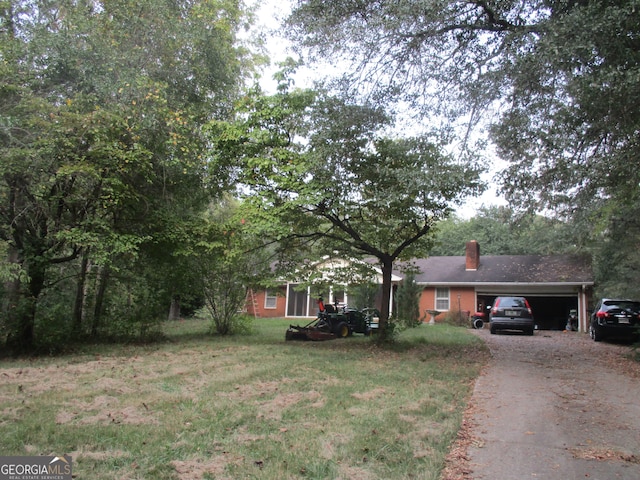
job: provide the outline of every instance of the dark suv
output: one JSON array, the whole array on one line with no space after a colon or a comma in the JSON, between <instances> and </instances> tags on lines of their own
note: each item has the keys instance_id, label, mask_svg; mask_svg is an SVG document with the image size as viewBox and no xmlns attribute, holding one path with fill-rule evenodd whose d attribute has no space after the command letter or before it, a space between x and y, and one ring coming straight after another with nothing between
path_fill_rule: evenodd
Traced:
<instances>
[{"instance_id":1,"label":"dark suv","mask_svg":"<svg viewBox=\"0 0 640 480\"><path fill-rule=\"evenodd\" d=\"M598 302L594 311L591 316L589 333L592 339L596 341L600 341L608 337L613 337L621 339L632 339L640 333L640 301L617 299L603 299Z\"/></svg>"},{"instance_id":2,"label":"dark suv","mask_svg":"<svg viewBox=\"0 0 640 480\"><path fill-rule=\"evenodd\" d=\"M533 335L535 326L532 311L526 298L517 296L504 296L496 298L490 311L489 322L490 320L490 331L493 335L499 330L521 330L526 334Z\"/></svg>"}]
</instances>

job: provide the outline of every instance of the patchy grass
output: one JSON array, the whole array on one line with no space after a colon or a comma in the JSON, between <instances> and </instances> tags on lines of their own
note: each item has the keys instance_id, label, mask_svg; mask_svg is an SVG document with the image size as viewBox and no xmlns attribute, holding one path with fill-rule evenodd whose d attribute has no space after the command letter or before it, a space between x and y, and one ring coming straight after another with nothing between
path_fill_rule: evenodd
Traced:
<instances>
[{"instance_id":1,"label":"patchy grass","mask_svg":"<svg viewBox=\"0 0 640 480\"><path fill-rule=\"evenodd\" d=\"M225 338L205 336L208 325L200 321L183 321L165 325L168 342L144 346L112 346L88 347L75 355L44 359L3 361L0 365L0 451L4 455L72 455L76 478L117 479L338 479L364 480L396 478L437 479L458 430L473 381L488 357L479 339L462 328L445 325L423 326L403 332L394 348L382 349L361 335L327 342L284 342L288 320L256 320L251 335Z\"/></svg>"}]
</instances>

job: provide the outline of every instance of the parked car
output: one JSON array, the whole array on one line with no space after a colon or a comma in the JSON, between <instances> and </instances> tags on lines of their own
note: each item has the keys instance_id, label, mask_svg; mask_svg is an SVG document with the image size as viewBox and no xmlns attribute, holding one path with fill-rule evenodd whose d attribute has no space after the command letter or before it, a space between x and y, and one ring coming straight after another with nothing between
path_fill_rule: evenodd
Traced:
<instances>
[{"instance_id":1,"label":"parked car","mask_svg":"<svg viewBox=\"0 0 640 480\"><path fill-rule=\"evenodd\" d=\"M490 331L493 335L499 330L518 330L530 335L534 335L535 324L531 308L526 298L519 296L502 296L495 299L489 315Z\"/></svg>"},{"instance_id":2,"label":"parked car","mask_svg":"<svg viewBox=\"0 0 640 480\"><path fill-rule=\"evenodd\" d=\"M591 338L595 341L600 341L606 338L633 339L640 333L640 301L621 299L601 299L597 304L590 318L590 326L589 330Z\"/></svg>"}]
</instances>

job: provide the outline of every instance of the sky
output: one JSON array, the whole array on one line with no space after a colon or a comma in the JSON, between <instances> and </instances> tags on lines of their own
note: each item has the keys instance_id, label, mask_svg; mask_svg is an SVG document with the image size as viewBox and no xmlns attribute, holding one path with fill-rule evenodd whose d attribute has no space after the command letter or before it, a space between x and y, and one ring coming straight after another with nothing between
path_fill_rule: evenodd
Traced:
<instances>
[{"instance_id":1,"label":"sky","mask_svg":"<svg viewBox=\"0 0 640 480\"><path fill-rule=\"evenodd\" d=\"M276 83L271 76L278 70L277 64L290 56L295 57L286 38L281 34L283 21L290 11L291 6L290 0L253 0L248 3L259 5L257 12L258 22L258 28L264 30L267 39L266 45L272 66L266 69L260 82L263 89L268 93L275 93ZM466 219L473 217L479 208L507 204L505 200L497 191L498 182L495 177L504 164L501 160L494 156L488 160L489 171L481 177L487 184L487 188L483 196L468 199L462 206L456 209L456 214L460 217ZM312 87L314 79L320 78L326 71L327 65L315 69L311 66L300 69L295 77L296 87Z\"/></svg>"}]
</instances>

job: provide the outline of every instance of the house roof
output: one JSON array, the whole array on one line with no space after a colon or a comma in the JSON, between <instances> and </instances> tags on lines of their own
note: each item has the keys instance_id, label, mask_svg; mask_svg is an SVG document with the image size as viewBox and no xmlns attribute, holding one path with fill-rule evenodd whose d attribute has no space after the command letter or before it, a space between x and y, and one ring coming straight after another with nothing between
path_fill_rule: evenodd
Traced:
<instances>
[{"instance_id":1,"label":"house roof","mask_svg":"<svg viewBox=\"0 0 640 480\"><path fill-rule=\"evenodd\" d=\"M436 256L425 259L417 259L412 262L420 269L415 278L417 283L426 285L433 284L443 285L452 284L477 284L481 283L500 284L539 284L590 285L594 283L590 260L587 256L569 255L502 255L500 256L481 256L477 270L466 270L466 256Z\"/></svg>"}]
</instances>

